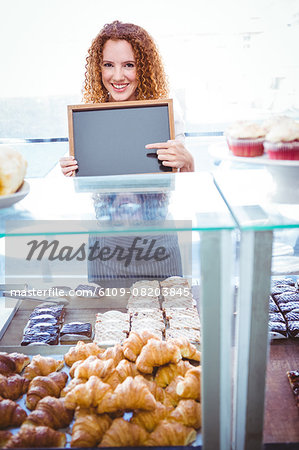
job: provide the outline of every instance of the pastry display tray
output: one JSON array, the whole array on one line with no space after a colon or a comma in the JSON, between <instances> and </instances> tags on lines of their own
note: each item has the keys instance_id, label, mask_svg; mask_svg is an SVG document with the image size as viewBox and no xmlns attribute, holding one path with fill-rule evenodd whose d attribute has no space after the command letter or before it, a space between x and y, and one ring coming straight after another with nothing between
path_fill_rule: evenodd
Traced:
<instances>
[{"instance_id":1,"label":"pastry display tray","mask_svg":"<svg viewBox=\"0 0 299 450\"><path fill-rule=\"evenodd\" d=\"M0 346L0 351L9 353L16 352L22 353L31 356L37 355L48 356L58 360L63 360L64 356L73 345L61 345L57 346L53 345L31 345L27 346ZM62 429L57 430L65 433L66 437L66 444L64 448L71 448L70 444L71 438L71 431L74 421L74 419L69 426L69 427ZM201 448L202 442L202 434L201 429L197 434L196 440L189 447ZM27 408L25 403L26 397L26 393L20 399L16 401L27 413L29 415L31 411ZM61 370L69 374L69 368L65 363ZM14 434L19 430L19 426L18 428L6 428ZM132 413L124 413L124 419L129 420ZM160 447L163 448L167 448L167 447ZM70 379L69 377L68 383ZM171 448L175 447L168 447Z\"/></svg>"}]
</instances>

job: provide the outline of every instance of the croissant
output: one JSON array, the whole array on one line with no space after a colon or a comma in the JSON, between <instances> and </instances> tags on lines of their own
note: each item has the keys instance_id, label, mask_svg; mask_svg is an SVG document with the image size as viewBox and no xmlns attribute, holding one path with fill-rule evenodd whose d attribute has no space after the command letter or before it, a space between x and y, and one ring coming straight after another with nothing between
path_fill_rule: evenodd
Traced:
<instances>
[{"instance_id":1,"label":"croissant","mask_svg":"<svg viewBox=\"0 0 299 450\"><path fill-rule=\"evenodd\" d=\"M184 376L187 371L188 370L194 367L189 362L189 361L182 360L175 364L168 364L164 366L158 368L157 373L156 371L155 382L161 387L165 387L171 383L171 382L175 377L179 375Z\"/></svg>"},{"instance_id":2,"label":"croissant","mask_svg":"<svg viewBox=\"0 0 299 450\"><path fill-rule=\"evenodd\" d=\"M123 344L123 348L124 356L131 361L135 362L143 347L147 343L149 339L158 339L155 335L147 331L143 331L139 333L137 333L133 331L131 331L128 338L124 340Z\"/></svg>"},{"instance_id":3,"label":"croissant","mask_svg":"<svg viewBox=\"0 0 299 450\"><path fill-rule=\"evenodd\" d=\"M25 377L31 380L37 376L46 376L53 372L60 370L64 366L64 362L60 360L56 360L51 357L44 357L40 355L35 355L32 359L31 363L27 366L24 372Z\"/></svg>"},{"instance_id":4,"label":"croissant","mask_svg":"<svg viewBox=\"0 0 299 450\"><path fill-rule=\"evenodd\" d=\"M86 359L84 360L75 368L74 375L75 378L89 378L93 375L103 378L107 376L111 371L114 366L114 363L112 359L105 360L103 361L96 357L98 356L91 355Z\"/></svg>"},{"instance_id":5,"label":"croissant","mask_svg":"<svg viewBox=\"0 0 299 450\"><path fill-rule=\"evenodd\" d=\"M25 393L27 392L30 380L17 374L12 376L6 377L0 374L0 396L13 400L16 400Z\"/></svg>"},{"instance_id":6,"label":"croissant","mask_svg":"<svg viewBox=\"0 0 299 450\"><path fill-rule=\"evenodd\" d=\"M65 363L69 366L72 366L75 361L86 359L88 356L93 355L97 355L104 352L105 350L100 348L97 344L92 342L90 343L85 343L82 341L78 341L76 346L75 347L71 347L67 353L64 356Z\"/></svg>"},{"instance_id":7,"label":"croissant","mask_svg":"<svg viewBox=\"0 0 299 450\"><path fill-rule=\"evenodd\" d=\"M144 430L144 428L136 424L128 422L122 418L116 418L113 422L111 426L105 433L99 447L136 447L144 445L149 434Z\"/></svg>"},{"instance_id":8,"label":"croissant","mask_svg":"<svg viewBox=\"0 0 299 450\"><path fill-rule=\"evenodd\" d=\"M170 406L177 406L181 398L180 397L177 392L177 384L185 379L181 376L177 376L177 377L173 379L169 385L165 388L165 397L164 404Z\"/></svg>"},{"instance_id":9,"label":"croissant","mask_svg":"<svg viewBox=\"0 0 299 450\"><path fill-rule=\"evenodd\" d=\"M82 384L86 382L88 380L79 378L74 378L63 388L60 394L60 397L65 397L67 394L69 392L76 386L80 384Z\"/></svg>"},{"instance_id":10,"label":"croissant","mask_svg":"<svg viewBox=\"0 0 299 450\"><path fill-rule=\"evenodd\" d=\"M156 401L163 403L165 399L165 392L160 386L159 387L155 381L146 379L146 378L140 375L138 375L135 377L137 381L138 380L142 381L148 388L154 397Z\"/></svg>"},{"instance_id":11,"label":"croissant","mask_svg":"<svg viewBox=\"0 0 299 450\"><path fill-rule=\"evenodd\" d=\"M112 347L109 347L102 353L98 355L98 358L102 360L104 360L113 359L114 361L115 366L117 366L119 362L123 359L124 359L124 354L122 346L120 344L116 344Z\"/></svg>"},{"instance_id":12,"label":"croissant","mask_svg":"<svg viewBox=\"0 0 299 450\"><path fill-rule=\"evenodd\" d=\"M55 429L67 427L71 422L73 418L74 412L73 410L70 410L65 407L65 399L48 396L46 396L38 402L36 409L30 413L24 423L36 426L43 425Z\"/></svg>"},{"instance_id":13,"label":"croissant","mask_svg":"<svg viewBox=\"0 0 299 450\"><path fill-rule=\"evenodd\" d=\"M148 410L153 410L156 405L156 400L149 390L145 383L139 379L127 377L124 382L117 386L114 392L110 391L103 397L97 408L97 413L111 413L119 410L128 411L137 409Z\"/></svg>"},{"instance_id":14,"label":"croissant","mask_svg":"<svg viewBox=\"0 0 299 450\"><path fill-rule=\"evenodd\" d=\"M185 337L181 337L179 338L173 339L169 339L168 342L170 341L172 342L179 347L181 354L182 357L185 358L197 361L200 361L201 357L201 353L197 349L195 345L191 344L187 338Z\"/></svg>"},{"instance_id":15,"label":"croissant","mask_svg":"<svg viewBox=\"0 0 299 450\"><path fill-rule=\"evenodd\" d=\"M141 411L134 413L130 421L132 423L138 424L143 427L147 431L151 433L160 421L168 417L168 416L173 409L172 407L168 407L157 401L156 408L152 411Z\"/></svg>"},{"instance_id":16,"label":"croissant","mask_svg":"<svg viewBox=\"0 0 299 450\"><path fill-rule=\"evenodd\" d=\"M30 363L30 359L29 356L19 353L11 353L11 354L4 352L0 352L0 374L5 375L11 375L15 373L21 373L25 366L26 366Z\"/></svg>"},{"instance_id":17,"label":"croissant","mask_svg":"<svg viewBox=\"0 0 299 450\"><path fill-rule=\"evenodd\" d=\"M26 411L21 408L17 403L12 400L8 399L0 399L0 429L3 429L7 427L19 426L23 423L27 416Z\"/></svg>"},{"instance_id":18,"label":"croissant","mask_svg":"<svg viewBox=\"0 0 299 450\"><path fill-rule=\"evenodd\" d=\"M111 425L112 421L108 414L99 415L95 413L92 409L78 409L75 413L75 421L72 430L71 447L94 447L98 445L102 438L104 434L108 429Z\"/></svg>"},{"instance_id":19,"label":"croissant","mask_svg":"<svg viewBox=\"0 0 299 450\"><path fill-rule=\"evenodd\" d=\"M196 439L197 434L194 428L185 426L178 422L167 422L166 420L162 420L158 425L152 433L150 433L149 437L145 443L146 446L184 446L188 445Z\"/></svg>"},{"instance_id":20,"label":"croissant","mask_svg":"<svg viewBox=\"0 0 299 450\"><path fill-rule=\"evenodd\" d=\"M36 406L40 399L49 396L59 397L61 391L67 383L68 375L64 372L54 372L46 376L38 376L33 379L30 383L26 398L26 405L28 409L33 410Z\"/></svg>"},{"instance_id":21,"label":"croissant","mask_svg":"<svg viewBox=\"0 0 299 450\"><path fill-rule=\"evenodd\" d=\"M192 399L183 399L179 401L179 402L176 408L170 414L169 418L181 423L184 425L194 427L192 428L199 429L201 426L201 403L198 402Z\"/></svg>"},{"instance_id":22,"label":"croissant","mask_svg":"<svg viewBox=\"0 0 299 450\"><path fill-rule=\"evenodd\" d=\"M83 408L96 407L107 393L112 392L111 386L105 383L95 376L91 376L87 382L74 387L71 391L66 394L65 399L65 406L70 409L75 409L77 405Z\"/></svg>"},{"instance_id":23,"label":"croissant","mask_svg":"<svg viewBox=\"0 0 299 450\"><path fill-rule=\"evenodd\" d=\"M201 393L201 367L194 367L186 372L184 378L177 383L176 391L179 396L185 398L191 398L200 401Z\"/></svg>"},{"instance_id":24,"label":"croissant","mask_svg":"<svg viewBox=\"0 0 299 450\"><path fill-rule=\"evenodd\" d=\"M12 436L6 444L5 448L33 448L54 447L64 447L66 442L66 438L64 433L57 431L45 426L40 426L36 427L28 425L23 425L20 429L17 434Z\"/></svg>"},{"instance_id":25,"label":"croissant","mask_svg":"<svg viewBox=\"0 0 299 450\"><path fill-rule=\"evenodd\" d=\"M177 346L170 342L153 339L149 339L147 343L142 349L140 354L137 358L136 363L137 368L140 372L147 373L152 373L154 366L161 366L168 363L177 363L181 358L180 350Z\"/></svg>"},{"instance_id":26,"label":"croissant","mask_svg":"<svg viewBox=\"0 0 299 450\"><path fill-rule=\"evenodd\" d=\"M4 430L0 430L0 448L3 448L11 437L12 437L12 433L10 431Z\"/></svg>"}]
</instances>

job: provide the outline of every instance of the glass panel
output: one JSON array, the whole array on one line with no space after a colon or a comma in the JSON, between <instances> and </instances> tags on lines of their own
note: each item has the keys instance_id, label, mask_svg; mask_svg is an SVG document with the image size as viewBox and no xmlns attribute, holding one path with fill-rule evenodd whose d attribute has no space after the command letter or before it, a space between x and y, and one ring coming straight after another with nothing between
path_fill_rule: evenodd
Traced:
<instances>
[{"instance_id":1,"label":"glass panel","mask_svg":"<svg viewBox=\"0 0 299 450\"><path fill-rule=\"evenodd\" d=\"M21 225L20 220L56 220L56 228L50 232L77 232L120 233L126 230L132 232L139 231L179 230L181 226L175 222L180 221L190 221L186 229L200 230L211 229L234 228L234 223L226 206L213 183L213 178L209 174L181 173L183 174L136 175L104 177L89 177L70 179L63 177L55 179L30 179L30 191L26 198L12 208L0 210L0 230L4 235L6 221L15 221L16 229L10 229L9 233L22 234L46 231L41 229L26 229L26 223ZM64 220L77 220L77 228L70 231ZM98 219L101 224L100 229L94 230L93 219ZM92 221L87 229L84 221ZM194 194L196 198L196 206L194 202Z\"/></svg>"},{"instance_id":2,"label":"glass panel","mask_svg":"<svg viewBox=\"0 0 299 450\"><path fill-rule=\"evenodd\" d=\"M298 176L299 164L297 165L280 165L268 167L263 167L259 169L220 171L215 174L215 179L218 186L238 223L242 230L256 230L282 228L299 228L299 210L298 206L299 202L299 180Z\"/></svg>"}]
</instances>

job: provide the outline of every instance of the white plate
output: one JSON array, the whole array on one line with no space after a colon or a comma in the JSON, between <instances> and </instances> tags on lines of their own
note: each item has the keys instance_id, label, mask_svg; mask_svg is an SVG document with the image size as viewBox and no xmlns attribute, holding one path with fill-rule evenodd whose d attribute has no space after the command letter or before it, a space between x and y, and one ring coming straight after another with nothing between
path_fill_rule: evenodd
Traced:
<instances>
[{"instance_id":1,"label":"white plate","mask_svg":"<svg viewBox=\"0 0 299 450\"><path fill-rule=\"evenodd\" d=\"M24 181L21 187L15 193L8 195L0 196L0 209L7 208L11 206L15 203L20 201L21 200L29 193L30 189L29 183L26 181Z\"/></svg>"}]
</instances>

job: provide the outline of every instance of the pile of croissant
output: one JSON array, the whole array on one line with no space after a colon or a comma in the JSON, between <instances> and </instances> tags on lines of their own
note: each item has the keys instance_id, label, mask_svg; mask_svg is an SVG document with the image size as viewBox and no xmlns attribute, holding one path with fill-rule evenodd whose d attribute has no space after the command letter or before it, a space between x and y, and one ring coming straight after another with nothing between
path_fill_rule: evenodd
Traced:
<instances>
[{"instance_id":1,"label":"pile of croissant","mask_svg":"<svg viewBox=\"0 0 299 450\"><path fill-rule=\"evenodd\" d=\"M6 448L61 447L66 446L66 434L58 430L66 427L71 436L70 447L151 446L179 446L188 445L196 439L197 431L201 426L200 380L201 376L200 353L186 338L171 339L163 341L148 332L144 331L139 333L131 332L128 338L122 343L106 349L100 348L97 344L80 342L66 353L62 362L50 357L34 356L31 361L26 355L0 353L0 433L0 447ZM29 414L14 401L26 393L26 406L31 411ZM20 426L19 430L15 435L4 428ZM67 373L60 370L65 364L69 367L70 381ZM18 367L16 361L19 357L23 362ZM7 360L13 361L10 367ZM5 364L11 370L5 370Z\"/></svg>"}]
</instances>

